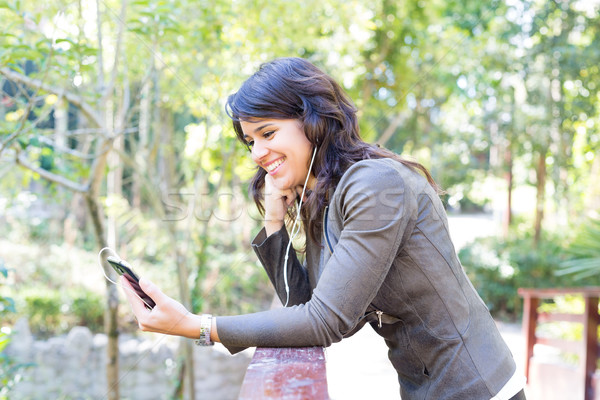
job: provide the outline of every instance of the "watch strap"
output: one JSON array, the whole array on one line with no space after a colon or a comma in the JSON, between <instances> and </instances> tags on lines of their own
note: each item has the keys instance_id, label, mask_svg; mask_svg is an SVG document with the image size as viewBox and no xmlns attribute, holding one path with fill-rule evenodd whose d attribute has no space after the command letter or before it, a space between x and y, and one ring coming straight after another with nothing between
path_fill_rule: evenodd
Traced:
<instances>
[{"instance_id":1,"label":"watch strap","mask_svg":"<svg viewBox=\"0 0 600 400\"><path fill-rule=\"evenodd\" d=\"M199 339L195 340L195 344L201 346L211 346L215 344L211 339L212 318L212 314L202 314L200 318L200 334Z\"/></svg>"}]
</instances>

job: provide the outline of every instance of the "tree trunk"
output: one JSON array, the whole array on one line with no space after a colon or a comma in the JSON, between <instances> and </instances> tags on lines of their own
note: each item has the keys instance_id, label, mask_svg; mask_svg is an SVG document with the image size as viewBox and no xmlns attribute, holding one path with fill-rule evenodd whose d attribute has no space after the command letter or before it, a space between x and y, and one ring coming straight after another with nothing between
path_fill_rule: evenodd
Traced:
<instances>
[{"instance_id":1,"label":"tree trunk","mask_svg":"<svg viewBox=\"0 0 600 400\"><path fill-rule=\"evenodd\" d=\"M507 188L507 198L506 211L504 216L503 225L503 234L505 238L508 237L510 227L512 224L513 217L512 212L512 202L513 180L513 166L512 151L509 144L505 152L505 162L506 168L505 177Z\"/></svg>"},{"instance_id":2,"label":"tree trunk","mask_svg":"<svg viewBox=\"0 0 600 400\"><path fill-rule=\"evenodd\" d=\"M118 339L118 323L117 319L119 300L116 286L108 281L106 281L106 288L108 296L105 312L105 332L108 336L106 373L107 379L107 389L106 398L112 400L117 400L119 397L119 362ZM101 249L108 246L105 237L101 208L98 203L97 197L87 192L85 198L88 211L91 218L98 246ZM104 273L111 279L116 280L115 274L111 269L105 268Z\"/></svg>"},{"instance_id":3,"label":"tree trunk","mask_svg":"<svg viewBox=\"0 0 600 400\"><path fill-rule=\"evenodd\" d=\"M546 150L542 149L539 154L539 156L536 171L537 184L536 185L536 207L534 229L534 242L537 248L540 241L542 228L542 224L544 213L545 192L546 174Z\"/></svg>"},{"instance_id":4,"label":"tree trunk","mask_svg":"<svg viewBox=\"0 0 600 400\"><path fill-rule=\"evenodd\" d=\"M150 100L150 79L145 79L142 85L140 96L139 127L139 137L138 150L132 154L136 154L136 160L138 159L137 155L142 155L139 159L139 161L146 160L143 155L147 155L148 149L149 138L150 108L151 105ZM141 205L141 184L138 179L134 179L132 182L131 196L132 206L139 209Z\"/></svg>"}]
</instances>

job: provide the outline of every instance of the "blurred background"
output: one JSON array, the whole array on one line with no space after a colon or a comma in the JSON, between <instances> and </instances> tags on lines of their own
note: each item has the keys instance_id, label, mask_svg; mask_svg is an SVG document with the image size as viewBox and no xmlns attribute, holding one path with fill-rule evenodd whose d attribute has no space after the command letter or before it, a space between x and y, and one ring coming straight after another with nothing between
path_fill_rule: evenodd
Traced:
<instances>
[{"instance_id":1,"label":"blurred background","mask_svg":"<svg viewBox=\"0 0 600 400\"><path fill-rule=\"evenodd\" d=\"M600 108L600 0L521 1L323 0L290 1L204 0L63 1L0 0L0 351L0 398L40 398L28 384L61 380L61 367L39 369L50 359L34 354L32 348L62 348L52 339L67 338L65 349L89 341L85 351L98 347L108 355L96 361L99 388L91 395L81 385L45 388L57 398L87 398L99 394L109 398L191 398L203 388L185 392L183 381L193 380L194 363L186 343L174 342L165 359L154 353L165 379L164 388L142 396L137 391L145 378L125 379L115 358L126 337L136 346L157 336L141 334L115 286L107 282L96 255L101 248L109 245L144 275L196 313L206 311L219 315L260 311L270 307L274 291L248 244L261 227L260 217L246 190L255 168L245 147L238 143L224 108L225 99L262 63L281 56L303 56L333 76L358 105L362 138L424 163L447 193L442 197L450 215L458 220L465 235L458 238L461 261L480 294L498 321L518 322L523 311L518 287L561 287L599 284L600 269ZM80 369L93 361L82 356L73 365ZM560 334L582 337L576 328ZM30 347L15 342L27 336ZM579 307L576 299L563 307Z\"/></svg>"}]
</instances>

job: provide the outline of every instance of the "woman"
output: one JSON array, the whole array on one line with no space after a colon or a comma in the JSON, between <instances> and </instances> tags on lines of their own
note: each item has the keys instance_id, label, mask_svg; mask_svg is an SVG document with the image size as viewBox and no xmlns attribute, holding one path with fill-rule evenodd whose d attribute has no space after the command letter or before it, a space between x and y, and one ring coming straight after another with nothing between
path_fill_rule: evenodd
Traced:
<instances>
[{"instance_id":1,"label":"woman","mask_svg":"<svg viewBox=\"0 0 600 400\"><path fill-rule=\"evenodd\" d=\"M292 346L327 346L351 335L368 322L389 346L389 357L398 374L402 399L523 399L523 378L515 373L515 363L486 307L464 273L449 236L446 216L434 182L425 167L362 141L359 136L355 107L335 81L305 59L285 58L266 63L228 99L228 108L237 137L247 145L258 168L251 185L252 194L264 217L264 228L251 243L285 307L248 315L218 317L193 315L146 280L141 281L142 288L158 305L150 312L137 297L126 291L142 330L180 335L198 339L203 345L219 341L233 353L249 346L287 347ZM300 265L283 221L295 202L297 211L291 237L296 234L300 218L306 233L306 263Z\"/></svg>"}]
</instances>

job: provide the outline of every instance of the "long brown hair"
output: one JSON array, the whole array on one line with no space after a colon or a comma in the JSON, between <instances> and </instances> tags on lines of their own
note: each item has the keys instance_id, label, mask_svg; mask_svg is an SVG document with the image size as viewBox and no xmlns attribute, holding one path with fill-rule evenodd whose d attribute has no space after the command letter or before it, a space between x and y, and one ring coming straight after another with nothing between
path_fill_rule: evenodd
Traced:
<instances>
[{"instance_id":1,"label":"long brown hair","mask_svg":"<svg viewBox=\"0 0 600 400\"><path fill-rule=\"evenodd\" d=\"M226 109L233 122L233 126L237 136L242 143L246 144L240 121L250 121L260 118L285 119L298 119L302 124L307 138L313 146L318 146L313 168L313 173L317 180L315 187L307 197L301 212L305 230L311 239L317 242L322 228L322 219L325 207L329 200L327 195L331 189L335 189L345 171L356 162L366 159L392 158L413 169L422 172L430 184L439 192L441 191L426 168L419 163L404 159L390 151L365 142L360 138L355 106L337 82L307 60L300 58L279 58L260 66L259 70L244 82L238 91L228 97ZM250 192L261 213L264 213L263 198L264 178L267 172L259 166L250 184Z\"/></svg>"}]
</instances>

